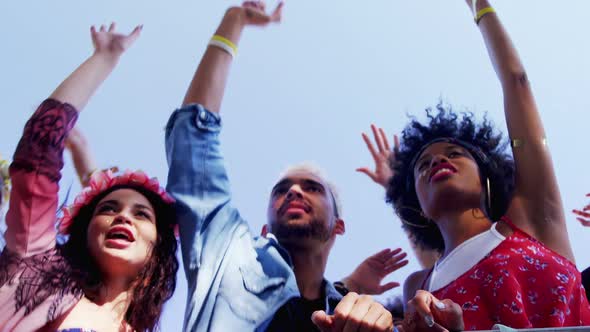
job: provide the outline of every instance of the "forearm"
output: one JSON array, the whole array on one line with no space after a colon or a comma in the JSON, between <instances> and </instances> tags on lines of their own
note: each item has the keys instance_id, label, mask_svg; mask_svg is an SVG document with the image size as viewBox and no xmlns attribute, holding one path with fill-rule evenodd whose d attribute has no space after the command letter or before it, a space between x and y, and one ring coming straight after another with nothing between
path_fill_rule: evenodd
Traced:
<instances>
[{"instance_id":1,"label":"forearm","mask_svg":"<svg viewBox=\"0 0 590 332\"><path fill-rule=\"evenodd\" d=\"M512 42L508 34L496 13L489 13L480 19L478 26L481 32L494 68L502 84L510 84L514 75L522 74L525 70L517 51ZM477 3L477 12L492 5L488 0L479 0Z\"/></svg>"},{"instance_id":2,"label":"forearm","mask_svg":"<svg viewBox=\"0 0 590 332\"><path fill-rule=\"evenodd\" d=\"M10 205L6 218L6 222L8 227L5 235L7 247L14 252L24 256L35 254L53 247L55 240L55 214L58 204L58 183L63 165L62 157L65 138L77 119L78 113L70 104L64 104L52 99L43 102L27 123L14 155L10 170L12 185ZM59 122L60 126L52 125Z\"/></svg>"},{"instance_id":3,"label":"forearm","mask_svg":"<svg viewBox=\"0 0 590 332\"><path fill-rule=\"evenodd\" d=\"M95 160L87 145L80 146L76 145L69 148L74 166L82 187L86 187L88 185L89 177L97 168Z\"/></svg>"},{"instance_id":4,"label":"forearm","mask_svg":"<svg viewBox=\"0 0 590 332\"><path fill-rule=\"evenodd\" d=\"M223 98L232 60L232 56L220 48L209 46L206 51L202 59L192 80L183 102L183 106L190 104L201 104L207 109L218 114L221 104ZM238 45L244 26L244 11L237 8L231 8L226 13L222 21L215 34L223 37Z\"/></svg>"},{"instance_id":5,"label":"forearm","mask_svg":"<svg viewBox=\"0 0 590 332\"><path fill-rule=\"evenodd\" d=\"M95 53L84 62L57 87L50 97L64 103L69 103L79 111L83 109L89 100L99 87L109 75L115 67L118 62L118 57L101 55Z\"/></svg>"},{"instance_id":6,"label":"forearm","mask_svg":"<svg viewBox=\"0 0 590 332\"><path fill-rule=\"evenodd\" d=\"M537 110L532 92L524 66L508 34L496 13L490 13L481 18L478 25L485 43L490 59L503 88L507 125L511 138L527 140L529 144L542 144L542 139L545 135L541 120ZM492 6L488 0L478 0L476 11Z\"/></svg>"}]
</instances>

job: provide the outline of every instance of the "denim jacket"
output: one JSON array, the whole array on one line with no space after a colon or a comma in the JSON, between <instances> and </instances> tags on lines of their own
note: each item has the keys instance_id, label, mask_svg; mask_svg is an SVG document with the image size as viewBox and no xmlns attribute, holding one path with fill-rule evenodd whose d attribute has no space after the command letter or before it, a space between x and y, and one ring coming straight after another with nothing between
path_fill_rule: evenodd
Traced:
<instances>
[{"instance_id":1,"label":"denim jacket","mask_svg":"<svg viewBox=\"0 0 590 332\"><path fill-rule=\"evenodd\" d=\"M184 326L184 331L264 331L276 311L290 299L299 296L299 292L288 253L281 247L273 236L253 237L247 223L233 205L228 178L220 150L219 135L221 124L220 115L207 111L202 105L194 104L176 110L172 115L166 128L166 152L169 168L167 189L176 199L183 262L188 284L188 300L186 308ZM341 295L327 282L326 299L340 299ZM327 306L326 310L330 313L335 309Z\"/></svg>"}]
</instances>

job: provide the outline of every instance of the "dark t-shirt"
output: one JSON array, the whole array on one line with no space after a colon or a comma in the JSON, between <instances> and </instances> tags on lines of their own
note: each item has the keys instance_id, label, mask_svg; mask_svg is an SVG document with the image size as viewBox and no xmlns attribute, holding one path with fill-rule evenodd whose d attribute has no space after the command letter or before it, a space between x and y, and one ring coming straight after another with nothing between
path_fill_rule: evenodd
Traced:
<instances>
[{"instance_id":1,"label":"dark t-shirt","mask_svg":"<svg viewBox=\"0 0 590 332\"><path fill-rule=\"evenodd\" d=\"M277 311L267 330L267 332L315 331L320 332L311 320L312 313L318 310L326 310L325 298L322 297L315 300L309 300L298 297L290 300Z\"/></svg>"},{"instance_id":2,"label":"dark t-shirt","mask_svg":"<svg viewBox=\"0 0 590 332\"><path fill-rule=\"evenodd\" d=\"M586 292L586 296L589 302L590 302L590 267L586 269L581 273L582 277L582 284L584 287Z\"/></svg>"}]
</instances>

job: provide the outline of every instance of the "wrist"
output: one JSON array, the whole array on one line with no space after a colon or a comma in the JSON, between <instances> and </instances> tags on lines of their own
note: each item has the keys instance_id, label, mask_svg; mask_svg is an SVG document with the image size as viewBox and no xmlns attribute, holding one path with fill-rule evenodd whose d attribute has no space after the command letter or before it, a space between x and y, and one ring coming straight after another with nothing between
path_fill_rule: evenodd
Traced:
<instances>
[{"instance_id":1,"label":"wrist","mask_svg":"<svg viewBox=\"0 0 590 332\"><path fill-rule=\"evenodd\" d=\"M121 54L115 54L108 52L99 51L95 51L91 56L91 60L98 62L102 65L109 68L113 69L117 64L120 58Z\"/></svg>"},{"instance_id":2,"label":"wrist","mask_svg":"<svg viewBox=\"0 0 590 332\"><path fill-rule=\"evenodd\" d=\"M487 0L466 0L466 1L468 5L471 10L475 9L475 12L473 12L474 15L480 10L491 6L490 2ZM476 1L476 5L475 8L472 8L473 2Z\"/></svg>"},{"instance_id":3,"label":"wrist","mask_svg":"<svg viewBox=\"0 0 590 332\"><path fill-rule=\"evenodd\" d=\"M351 276L349 276L342 279L341 282L344 286L347 289L352 292L355 292L360 294L364 290L361 290L358 284L358 283L355 282Z\"/></svg>"},{"instance_id":4,"label":"wrist","mask_svg":"<svg viewBox=\"0 0 590 332\"><path fill-rule=\"evenodd\" d=\"M246 24L246 14L245 10L241 7L230 7L226 12L222 20L222 24L220 25L228 25L241 27L243 28Z\"/></svg>"}]
</instances>

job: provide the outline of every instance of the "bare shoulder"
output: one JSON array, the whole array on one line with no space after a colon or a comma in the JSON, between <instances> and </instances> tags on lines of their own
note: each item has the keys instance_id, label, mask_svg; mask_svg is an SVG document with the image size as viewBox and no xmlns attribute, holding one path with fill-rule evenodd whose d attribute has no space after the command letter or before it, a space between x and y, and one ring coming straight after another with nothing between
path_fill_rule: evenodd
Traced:
<instances>
[{"instance_id":1,"label":"bare shoulder","mask_svg":"<svg viewBox=\"0 0 590 332\"><path fill-rule=\"evenodd\" d=\"M417 290L422 289L422 286L426 280L429 274L430 269L425 269L423 270L417 271L408 276L404 283L403 298L404 296L404 307L407 302L413 298Z\"/></svg>"}]
</instances>

